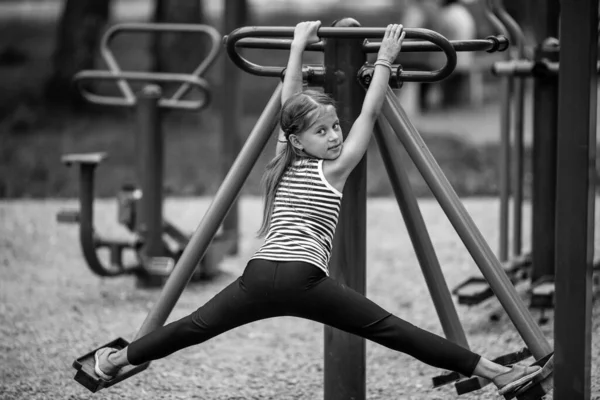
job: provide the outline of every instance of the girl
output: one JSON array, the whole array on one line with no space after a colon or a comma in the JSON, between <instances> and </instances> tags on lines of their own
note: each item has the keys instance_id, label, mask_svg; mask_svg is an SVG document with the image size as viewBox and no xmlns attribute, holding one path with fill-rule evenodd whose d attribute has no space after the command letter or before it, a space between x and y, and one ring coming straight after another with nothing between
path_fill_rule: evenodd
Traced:
<instances>
[{"instance_id":1,"label":"girl","mask_svg":"<svg viewBox=\"0 0 600 400\"><path fill-rule=\"evenodd\" d=\"M466 376L477 375L492 380L503 394L515 391L539 373L539 367L501 366L445 339L418 328L388 312L362 295L329 277L328 264L345 182L366 151L375 122L382 106L391 70L391 62L397 58L405 34L401 25L388 25L375 64L375 72L360 113L344 142L333 101L325 95L314 91L302 91L302 55L306 45L320 41L317 34L320 25L318 21L301 23L296 26L282 91L282 106L276 156L267 167L264 179L266 190L263 222L259 232L267 237L264 243L251 259L240 277L192 314L158 329L135 341L122 350L103 348L95 353L95 371L99 377L110 381L123 366L141 364L167 356L183 348L201 343L231 329L258 320L278 316L295 316L309 319L358 335L395 350L406 353L432 366L461 373Z\"/></svg>"}]
</instances>

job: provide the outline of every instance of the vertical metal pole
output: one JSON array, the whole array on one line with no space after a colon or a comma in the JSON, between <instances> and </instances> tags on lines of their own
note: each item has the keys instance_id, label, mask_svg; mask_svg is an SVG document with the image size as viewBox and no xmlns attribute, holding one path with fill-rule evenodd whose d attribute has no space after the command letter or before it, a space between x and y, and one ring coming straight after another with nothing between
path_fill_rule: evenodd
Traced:
<instances>
[{"instance_id":1,"label":"vertical metal pole","mask_svg":"<svg viewBox=\"0 0 600 400\"><path fill-rule=\"evenodd\" d=\"M509 200L510 194L510 119L511 115L510 108L512 93L512 77L501 78L500 87L501 92L500 99L500 161L499 172L500 188L499 186L500 196L499 230L498 241L498 258L502 261L508 260L508 224L510 208ZM503 21L494 13L494 7L493 0L486 0L484 9L486 18L498 33L502 35L509 36ZM505 52L503 58L510 59L510 52Z\"/></svg>"},{"instance_id":2,"label":"vertical metal pole","mask_svg":"<svg viewBox=\"0 0 600 400\"><path fill-rule=\"evenodd\" d=\"M558 134L556 198L556 269L555 292L556 305L555 318L555 356L554 395L556 399L590 399L591 367L592 279L594 244L596 157L597 52L598 0L563 1L561 15Z\"/></svg>"},{"instance_id":3,"label":"vertical metal pole","mask_svg":"<svg viewBox=\"0 0 600 400\"><path fill-rule=\"evenodd\" d=\"M365 293L366 284L366 158L365 156L350 175L345 185L341 211L334 241L330 269L331 276L360 293ZM324 332L324 397L328 400L364 400L366 395L365 341L360 337L326 326ZM326 72L325 91L333 97L338 105L337 109L343 132L347 135L353 122L359 115L365 95L356 78L358 71L366 60L362 47L362 39L327 39L325 46L325 60ZM334 23L335 27L356 27L361 25L357 21L347 18Z\"/></svg>"},{"instance_id":4,"label":"vertical metal pole","mask_svg":"<svg viewBox=\"0 0 600 400\"><path fill-rule=\"evenodd\" d=\"M500 196L499 219L499 238L498 257L500 261L507 261L508 257L509 226L508 226L510 207L509 201L510 193L510 142L511 120L511 103L513 83L512 77L506 77L501 79L501 92L500 135L499 192ZM487 19L498 33L509 37L508 31L504 23L495 13L495 8L492 0L487 0L485 4L485 14ZM510 59L510 51L504 54L505 59Z\"/></svg>"},{"instance_id":5,"label":"vertical metal pole","mask_svg":"<svg viewBox=\"0 0 600 400\"><path fill-rule=\"evenodd\" d=\"M513 88L513 78L509 76L502 79L501 98L501 118L500 122L501 128L500 147L501 151L500 170L500 201L499 242L498 257L500 261L507 261L509 251L508 247L509 237L510 188L511 154L510 150L511 146L511 139L510 135L511 127L511 107Z\"/></svg>"},{"instance_id":6,"label":"vertical metal pole","mask_svg":"<svg viewBox=\"0 0 600 400\"><path fill-rule=\"evenodd\" d=\"M158 299L144 321L136 336L136 339L163 325L190 279L199 261L203 256L230 208L234 203L243 185L259 157L275 127L277 115L281 106L281 84L279 84L253 129L215 196L198 227L193 234L163 288Z\"/></svg>"},{"instance_id":7,"label":"vertical metal pole","mask_svg":"<svg viewBox=\"0 0 600 400\"><path fill-rule=\"evenodd\" d=\"M523 134L524 126L524 107L525 85L526 81L522 77L517 77L513 83L515 107L513 111L515 115L514 134L512 158L512 188L511 192L513 197L512 244L512 256L522 255L522 214L523 192L523 158L524 138ZM494 14L499 18L506 28L511 41L517 49L515 55L517 59L523 59L525 56L525 36L519 25L510 15L505 8L502 0L496 0L492 2Z\"/></svg>"},{"instance_id":8,"label":"vertical metal pole","mask_svg":"<svg viewBox=\"0 0 600 400\"><path fill-rule=\"evenodd\" d=\"M402 154L400 150L400 143L387 123L380 116L375 131L375 137L399 207L402 214L418 260L446 338L468 349L469 345L446 282L420 210L417 199L412 189L408 175L402 162Z\"/></svg>"},{"instance_id":9,"label":"vertical metal pole","mask_svg":"<svg viewBox=\"0 0 600 400\"><path fill-rule=\"evenodd\" d=\"M534 321L532 316L524 305L514 287L504 271L500 263L471 218L466 209L418 132L398 102L391 88L388 89L383 107L383 113L409 154L468 250L529 349L537 360L550 353L552 349L540 328Z\"/></svg>"},{"instance_id":10,"label":"vertical metal pole","mask_svg":"<svg viewBox=\"0 0 600 400\"><path fill-rule=\"evenodd\" d=\"M524 104L526 81L522 78L516 78L514 91L515 93L515 129L513 145L513 160L512 183L513 204L512 239L512 256L518 256L522 254L522 220L523 198L523 178L524 170L523 166L524 150Z\"/></svg>"},{"instance_id":11,"label":"vertical metal pole","mask_svg":"<svg viewBox=\"0 0 600 400\"><path fill-rule=\"evenodd\" d=\"M531 281L535 282L544 276L554 276L555 223L554 217L556 201L556 151L557 129L558 95L558 80L556 76L536 77L534 81L533 146L532 168L533 174L532 219L532 259L533 263ZM559 0L534 0L537 9L534 25L535 39L538 44L535 57L536 61L546 58L556 61L558 50L548 38L558 38Z\"/></svg>"},{"instance_id":12,"label":"vertical metal pole","mask_svg":"<svg viewBox=\"0 0 600 400\"><path fill-rule=\"evenodd\" d=\"M137 178L142 191L142 197L138 204L138 220L136 224L136 230L142 236L144 244L142 251L143 255L149 257L164 255L164 248L162 238L163 195L164 147L161 112L158 102L162 94L161 88L157 85L148 85L143 87L139 95L136 107L137 127Z\"/></svg>"},{"instance_id":13,"label":"vertical metal pole","mask_svg":"<svg viewBox=\"0 0 600 400\"><path fill-rule=\"evenodd\" d=\"M228 57L225 56L222 80L223 89L221 97L221 107L222 129L221 135L222 161L222 169L224 176L231 166L242 145L241 132L241 122L243 118L243 104L240 90L241 84L241 72ZM245 25L247 14L246 0L225 0L224 13L224 32L231 32L235 29ZM239 206L236 202L232 207L223 223L223 232L226 238L233 240L231 254L237 254L239 243Z\"/></svg>"}]
</instances>

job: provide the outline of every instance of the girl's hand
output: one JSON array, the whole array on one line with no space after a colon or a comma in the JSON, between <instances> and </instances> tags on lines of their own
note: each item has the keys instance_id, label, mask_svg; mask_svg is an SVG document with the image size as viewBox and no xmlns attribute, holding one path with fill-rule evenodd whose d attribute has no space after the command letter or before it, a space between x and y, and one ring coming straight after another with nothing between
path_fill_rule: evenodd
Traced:
<instances>
[{"instance_id":1,"label":"girl's hand","mask_svg":"<svg viewBox=\"0 0 600 400\"><path fill-rule=\"evenodd\" d=\"M294 37L293 41L304 46L314 43L320 42L320 38L317 36L317 32L321 25L321 21L308 21L306 22L302 22L296 25L294 32Z\"/></svg>"},{"instance_id":2,"label":"girl's hand","mask_svg":"<svg viewBox=\"0 0 600 400\"><path fill-rule=\"evenodd\" d=\"M403 25L397 24L391 24L387 26L385 34L380 46L378 54L377 59L382 59L392 64L397 57L400 51L402 42L405 36L405 32L403 30Z\"/></svg>"}]
</instances>

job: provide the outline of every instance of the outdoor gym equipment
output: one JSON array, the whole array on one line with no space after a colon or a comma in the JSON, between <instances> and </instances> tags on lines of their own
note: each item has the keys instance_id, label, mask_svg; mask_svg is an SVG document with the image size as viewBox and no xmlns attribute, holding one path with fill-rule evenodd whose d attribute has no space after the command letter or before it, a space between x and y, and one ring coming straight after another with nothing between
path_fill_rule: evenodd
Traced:
<instances>
[{"instance_id":1,"label":"outdoor gym equipment","mask_svg":"<svg viewBox=\"0 0 600 400\"><path fill-rule=\"evenodd\" d=\"M556 113L539 111L534 127L536 139L534 144L536 151L535 163L544 163L545 167L534 167L533 204L533 218L535 222L532 237L532 253L522 254L522 230L524 126L524 93L526 78L533 78L544 95L538 95L536 99L537 108L549 108L557 106L556 91L552 88L557 85L559 70L558 54L559 44L556 38L546 38L538 48L535 60L526 54L524 35L520 27L504 8L502 0L486 0L486 15L496 30L507 34L515 45L515 51L505 53L511 57L492 64L492 73L503 80L502 110L501 114L500 223L498 257L504 264L507 274L515 285L524 281L530 281L529 295L531 308L541 310L540 323L548 322L544 311L554 308L554 273L553 260L549 260L554 247L549 244L553 237L554 221L555 176L548 169L554 161L551 156L553 143L548 138L556 134ZM485 280L479 277L470 277L452 290L460 304L475 305L493 296L493 292ZM512 256L509 258L509 199L513 196ZM600 278L600 259L593 262L594 284L598 285ZM510 137L512 110L515 114L514 139ZM514 97L514 111L510 108Z\"/></svg>"},{"instance_id":2,"label":"outdoor gym equipment","mask_svg":"<svg viewBox=\"0 0 600 400\"><path fill-rule=\"evenodd\" d=\"M524 80L509 76L503 78L501 85L500 152L499 183L500 200L498 257L511 281L516 284L529 278L531 266L531 255L522 253L523 162L524 94ZM525 37L520 27L504 8L502 0L485 0L484 9L487 19L497 32L508 36L514 46L513 51L506 51L506 60L524 59L525 55ZM453 293L460 304L471 305L478 304L494 295L492 289L484 278L476 276L468 278L453 289ZM512 231L509 229L510 203L511 194L513 199L513 208ZM512 254L509 255L509 245L510 231L512 235ZM513 112L515 117L514 130L514 137L511 137ZM512 108L514 100L514 111Z\"/></svg>"},{"instance_id":3,"label":"outdoor gym equipment","mask_svg":"<svg viewBox=\"0 0 600 400\"><path fill-rule=\"evenodd\" d=\"M212 27L204 25L166 24L117 24L110 28L101 39L100 52L110 70L88 70L79 72L74 78L85 98L91 103L110 106L134 108L137 125L136 140L136 182L124 185L118 195L118 221L134 234L131 239L124 240L106 239L97 233L93 225L94 175L96 167L107 157L106 153L70 154L63 156L62 160L67 166L78 165L80 172L79 210L58 212L58 222L79 223L81 245L86 262L95 274L106 277L128 274L136 274L138 287L161 286L171 272L176 261L189 241L189 234L182 231L163 217L163 193L164 141L162 129L162 113L164 109L198 111L207 107L210 100L210 87L202 76L215 60L220 50L220 34ZM108 45L118 33L141 33L177 32L206 35L210 41L210 49L205 59L190 74L153 72L122 71ZM193 280L207 278L217 273L217 263L229 249L237 235L221 235L216 237L210 249L199 263ZM88 91L85 82L111 81L116 83L121 92L120 96L99 95ZM181 84L171 97L164 97L159 84L176 83ZM133 250L136 256L135 264L127 267L123 262L123 253L125 249ZM110 262L106 266L97 255L97 249L108 248L110 253ZM129 83L143 82L145 86L136 94ZM183 99L192 88L201 94L194 99Z\"/></svg>"},{"instance_id":4,"label":"outdoor gym equipment","mask_svg":"<svg viewBox=\"0 0 600 400\"><path fill-rule=\"evenodd\" d=\"M407 36L401 51L444 51L447 63L437 71L403 71L401 65L394 65L382 112L384 117L377 123L376 136L385 164L446 337L464 346L468 345L412 190L404 171L398 163L399 139L415 163L520 333L529 350L506 356L507 360L522 359L523 354L531 354L538 360L550 354L552 349L519 297L495 256L472 221L458 197L415 128L396 99L391 87L399 87L403 81L438 81L450 75L456 66L456 51L504 51L508 45L506 37L490 37L484 40L450 41L430 30L404 28ZM165 284L157 301L135 337L140 337L163 325L194 271L197 262L203 255L277 125L277 115L280 109L282 86L280 82L217 193L213 201ZM303 77L309 86L322 86L340 106L338 110L343 132L349 132L349 126L359 114L364 97L365 87L369 85L374 69L367 61L367 54L378 52L380 43L364 41L383 37L386 28L363 28L353 19L347 18L336 22L335 27L321 27L318 32L323 41L308 46L307 51L324 51L324 65L303 66ZM363 159L351 174L343 190L352 196L344 196L330 266L331 275L361 293L365 291L366 260L365 244L366 234L366 164ZM325 326L325 399L365 399L365 346L362 338ZM284 67L256 65L240 55L239 48L289 49L294 27L244 27L233 31L225 40L228 55L235 64L245 71L255 75L282 78ZM75 361L76 380L94 392L114 384L146 368L148 364L123 370L112 381L103 381L93 374L93 351ZM102 347L113 345L125 346L128 342L120 338ZM480 387L486 383L479 380L475 386Z\"/></svg>"}]
</instances>

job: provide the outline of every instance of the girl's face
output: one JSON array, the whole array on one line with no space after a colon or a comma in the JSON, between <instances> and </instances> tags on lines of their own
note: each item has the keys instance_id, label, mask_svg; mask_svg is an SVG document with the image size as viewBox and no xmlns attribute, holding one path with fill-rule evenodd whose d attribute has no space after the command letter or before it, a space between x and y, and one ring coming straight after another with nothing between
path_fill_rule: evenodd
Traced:
<instances>
[{"instance_id":1,"label":"girl's face","mask_svg":"<svg viewBox=\"0 0 600 400\"><path fill-rule=\"evenodd\" d=\"M320 113L316 119L305 131L295 135L290 135L290 141L297 149L301 150L311 156L322 159L331 160L338 158L341 153L343 145L343 138L341 129L335 108L331 105L326 105L322 109L314 111Z\"/></svg>"}]
</instances>

